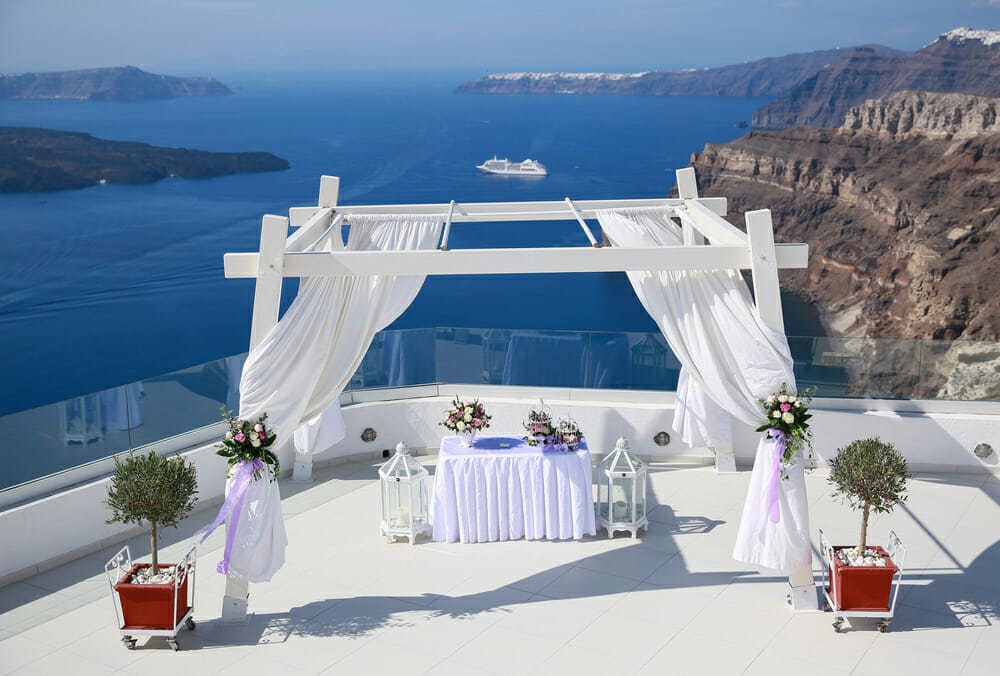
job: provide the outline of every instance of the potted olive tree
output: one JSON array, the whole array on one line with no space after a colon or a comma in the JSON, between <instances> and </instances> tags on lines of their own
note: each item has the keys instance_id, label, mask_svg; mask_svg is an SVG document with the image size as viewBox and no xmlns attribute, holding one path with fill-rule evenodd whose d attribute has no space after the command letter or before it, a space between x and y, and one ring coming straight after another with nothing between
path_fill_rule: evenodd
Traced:
<instances>
[{"instance_id":1,"label":"potted olive tree","mask_svg":"<svg viewBox=\"0 0 1000 676\"><path fill-rule=\"evenodd\" d=\"M887 552L881 547L868 545L868 521L871 513L889 513L900 503L906 500L906 482L909 477L905 458L894 445L876 437L854 441L839 450L837 456L830 461L831 469L829 481L834 487L834 496L842 498L851 508L862 511L860 542L857 546L834 546L834 569L829 571L834 584L835 596L834 600L839 610L878 611L888 610L892 581L897 569Z\"/></svg>"},{"instance_id":2,"label":"potted olive tree","mask_svg":"<svg viewBox=\"0 0 1000 676\"><path fill-rule=\"evenodd\" d=\"M155 629L173 629L187 611L187 575L175 576L172 564L160 564L158 556L158 535L161 528L175 526L192 510L196 502L197 484L195 466L179 456L167 458L151 450L147 455L135 455L130 451L126 458L115 457L115 469L105 503L113 514L107 523L148 524L150 529L151 563L136 563L114 586L119 595L125 626ZM178 600L176 614L173 618L175 592ZM182 577L181 587L175 589L177 577Z\"/></svg>"}]
</instances>

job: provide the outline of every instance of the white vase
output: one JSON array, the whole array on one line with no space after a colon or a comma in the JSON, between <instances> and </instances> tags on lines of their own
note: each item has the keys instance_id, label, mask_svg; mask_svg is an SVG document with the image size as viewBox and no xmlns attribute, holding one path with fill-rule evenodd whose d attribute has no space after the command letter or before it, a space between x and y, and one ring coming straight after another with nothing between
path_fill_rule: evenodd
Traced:
<instances>
[{"instance_id":1,"label":"white vase","mask_svg":"<svg viewBox=\"0 0 1000 676\"><path fill-rule=\"evenodd\" d=\"M476 429L465 428L465 430L457 432L458 438L459 436L461 446L466 447L471 447L473 444L477 433Z\"/></svg>"}]
</instances>

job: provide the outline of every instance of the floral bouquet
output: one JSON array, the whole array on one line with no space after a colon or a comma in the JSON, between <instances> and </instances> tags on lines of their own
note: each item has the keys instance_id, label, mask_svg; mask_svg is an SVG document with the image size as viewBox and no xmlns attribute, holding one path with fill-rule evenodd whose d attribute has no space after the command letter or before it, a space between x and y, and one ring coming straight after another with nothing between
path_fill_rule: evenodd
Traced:
<instances>
[{"instance_id":1,"label":"floral bouquet","mask_svg":"<svg viewBox=\"0 0 1000 676\"><path fill-rule=\"evenodd\" d=\"M268 449L276 441L276 434L266 427L267 413L262 414L255 423L236 417L223 406L223 416L230 426L216 454L228 458L228 463L231 467L242 461L254 462L259 466L269 467L272 480L276 480L280 472L280 464L276 455ZM260 470L255 468L253 475L254 479L260 479Z\"/></svg>"},{"instance_id":2,"label":"floral bouquet","mask_svg":"<svg viewBox=\"0 0 1000 676\"><path fill-rule=\"evenodd\" d=\"M543 445L550 446L560 443L558 427L553 421L552 417L544 403L540 399L540 408L531 410L527 421L522 424L527 433L523 438L526 443L531 446Z\"/></svg>"},{"instance_id":3,"label":"floral bouquet","mask_svg":"<svg viewBox=\"0 0 1000 676\"><path fill-rule=\"evenodd\" d=\"M576 451L584 436L578 425L571 418L559 419L557 434L560 443L567 451L572 452Z\"/></svg>"},{"instance_id":4,"label":"floral bouquet","mask_svg":"<svg viewBox=\"0 0 1000 676\"><path fill-rule=\"evenodd\" d=\"M445 412L446 416L439 424L456 433L475 432L489 428L491 416L486 413L484 405L477 399L470 401L462 401L456 396L449 410Z\"/></svg>"},{"instance_id":5,"label":"floral bouquet","mask_svg":"<svg viewBox=\"0 0 1000 676\"><path fill-rule=\"evenodd\" d=\"M767 420L756 429L757 433L772 430L771 436L776 437L780 436L784 442L783 462L786 466L791 463L795 454L805 447L812 448L812 432L807 421L813 416L807 411L815 390L809 390L801 397L787 392L787 385L783 383L777 393L759 400Z\"/></svg>"}]
</instances>

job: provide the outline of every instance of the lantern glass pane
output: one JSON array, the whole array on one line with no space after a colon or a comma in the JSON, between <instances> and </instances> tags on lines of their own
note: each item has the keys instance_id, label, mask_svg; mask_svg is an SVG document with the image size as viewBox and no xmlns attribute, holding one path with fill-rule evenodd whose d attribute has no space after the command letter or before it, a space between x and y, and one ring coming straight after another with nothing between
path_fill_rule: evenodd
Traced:
<instances>
[{"instance_id":1,"label":"lantern glass pane","mask_svg":"<svg viewBox=\"0 0 1000 676\"><path fill-rule=\"evenodd\" d=\"M611 471L619 473L629 473L633 472L633 464L629 463L631 459L628 453L620 453L616 455Z\"/></svg>"},{"instance_id":2,"label":"lantern glass pane","mask_svg":"<svg viewBox=\"0 0 1000 676\"><path fill-rule=\"evenodd\" d=\"M606 474L601 473L598 484L598 512L600 516L606 520L608 519L608 513L609 479Z\"/></svg>"},{"instance_id":3,"label":"lantern glass pane","mask_svg":"<svg viewBox=\"0 0 1000 676\"><path fill-rule=\"evenodd\" d=\"M428 505L428 493L426 480L419 480L412 486L414 497L414 512L412 515L413 526L419 526L427 523Z\"/></svg>"},{"instance_id":4,"label":"lantern glass pane","mask_svg":"<svg viewBox=\"0 0 1000 676\"><path fill-rule=\"evenodd\" d=\"M396 487L393 498L393 502L390 502L389 509L390 509L389 522L390 527L395 528L409 528L411 515L410 512L410 495L411 485L407 482L402 481L393 483Z\"/></svg>"},{"instance_id":5,"label":"lantern glass pane","mask_svg":"<svg viewBox=\"0 0 1000 676\"><path fill-rule=\"evenodd\" d=\"M635 520L640 520L646 516L646 473L642 472L637 477L635 483L636 494L635 499Z\"/></svg>"},{"instance_id":6,"label":"lantern glass pane","mask_svg":"<svg viewBox=\"0 0 1000 676\"><path fill-rule=\"evenodd\" d=\"M613 480L612 493L612 517L614 522L630 522L634 520L632 510L632 495L634 479L630 477L615 477Z\"/></svg>"}]
</instances>

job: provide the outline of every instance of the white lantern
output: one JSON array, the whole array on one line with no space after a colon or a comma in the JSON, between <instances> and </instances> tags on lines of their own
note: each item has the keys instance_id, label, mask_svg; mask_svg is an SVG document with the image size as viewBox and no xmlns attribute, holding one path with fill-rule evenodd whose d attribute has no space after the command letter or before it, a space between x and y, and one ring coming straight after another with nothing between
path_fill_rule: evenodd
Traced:
<instances>
[{"instance_id":1,"label":"white lantern","mask_svg":"<svg viewBox=\"0 0 1000 676\"><path fill-rule=\"evenodd\" d=\"M621 436L617 441L615 450L601 461L598 482L597 520L599 525L605 528L610 539L619 530L629 530L635 539L639 528L649 528L646 516L646 499L647 467L645 463L630 454L627 440Z\"/></svg>"},{"instance_id":2,"label":"white lantern","mask_svg":"<svg viewBox=\"0 0 1000 676\"><path fill-rule=\"evenodd\" d=\"M396 448L396 452L379 470L381 489L381 507L382 511L381 532L389 542L394 542L397 537L407 537L413 545L418 534L431 531L428 515L429 478L426 469L410 454L406 442L400 442Z\"/></svg>"}]
</instances>

